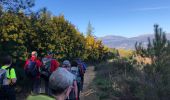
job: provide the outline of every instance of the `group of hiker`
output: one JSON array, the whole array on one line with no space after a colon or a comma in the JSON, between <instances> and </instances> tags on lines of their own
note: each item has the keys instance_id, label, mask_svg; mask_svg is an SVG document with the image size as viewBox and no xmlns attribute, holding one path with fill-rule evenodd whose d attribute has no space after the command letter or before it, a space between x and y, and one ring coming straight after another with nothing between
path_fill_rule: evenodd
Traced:
<instances>
[{"instance_id":1,"label":"group of hiker","mask_svg":"<svg viewBox=\"0 0 170 100\"><path fill-rule=\"evenodd\" d=\"M27 100L40 100L38 99L45 100L80 100L80 93L83 89L84 75L87 67L85 63L79 58L75 59L71 61L67 60L65 60L60 64L58 60L53 57L53 52L47 52L47 55L41 59L38 59L38 54L35 50L31 53L31 57L27 59L24 66L23 67L25 74L29 81L29 85L31 83L30 90L31 95L27 97ZM12 65L12 57L5 55L2 60L2 65L0 68L0 100L16 100L15 86L16 84L17 79L15 69ZM50 98L52 95L55 99ZM41 94L46 94L44 95Z\"/></svg>"}]
</instances>

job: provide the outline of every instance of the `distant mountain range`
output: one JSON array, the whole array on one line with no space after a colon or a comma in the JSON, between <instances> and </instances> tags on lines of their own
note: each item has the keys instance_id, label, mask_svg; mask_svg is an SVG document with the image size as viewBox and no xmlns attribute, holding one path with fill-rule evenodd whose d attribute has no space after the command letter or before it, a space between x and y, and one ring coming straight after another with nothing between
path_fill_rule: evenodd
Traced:
<instances>
[{"instance_id":1,"label":"distant mountain range","mask_svg":"<svg viewBox=\"0 0 170 100\"><path fill-rule=\"evenodd\" d=\"M138 36L136 37L128 38L120 36L115 36L111 35L98 38L98 39L102 40L103 44L109 47L110 48L115 48L120 49L118 48L129 49L135 49L135 43L138 42L142 42L145 47L148 43L148 36L151 40L152 39L154 38L154 34L147 34L145 35ZM170 34L166 34L167 39L170 40Z\"/></svg>"}]
</instances>

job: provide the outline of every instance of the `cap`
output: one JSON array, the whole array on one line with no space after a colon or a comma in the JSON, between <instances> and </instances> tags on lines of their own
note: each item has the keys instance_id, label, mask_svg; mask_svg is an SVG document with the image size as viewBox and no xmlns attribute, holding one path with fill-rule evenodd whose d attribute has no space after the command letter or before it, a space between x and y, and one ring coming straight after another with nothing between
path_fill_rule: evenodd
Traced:
<instances>
[{"instance_id":1,"label":"cap","mask_svg":"<svg viewBox=\"0 0 170 100\"><path fill-rule=\"evenodd\" d=\"M64 60L63 63L63 65L66 65L71 66L71 64L69 60Z\"/></svg>"}]
</instances>

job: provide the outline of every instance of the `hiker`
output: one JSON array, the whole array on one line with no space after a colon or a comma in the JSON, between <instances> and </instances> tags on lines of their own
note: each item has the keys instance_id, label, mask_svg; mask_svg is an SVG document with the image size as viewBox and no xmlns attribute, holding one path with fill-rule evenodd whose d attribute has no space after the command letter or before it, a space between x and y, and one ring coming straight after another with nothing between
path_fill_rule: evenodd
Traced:
<instances>
[{"instance_id":1,"label":"hiker","mask_svg":"<svg viewBox=\"0 0 170 100\"><path fill-rule=\"evenodd\" d=\"M83 90L84 80L84 75L86 71L87 67L86 63L79 58L77 59L76 60L76 61L80 70L80 75L81 73L80 77L81 75L81 90L80 88L81 92Z\"/></svg>"},{"instance_id":2,"label":"hiker","mask_svg":"<svg viewBox=\"0 0 170 100\"><path fill-rule=\"evenodd\" d=\"M49 78L52 72L53 72L58 68L60 64L57 60L53 58L53 54L54 56L53 52L47 52L47 56L42 59L43 66L41 68L41 76L43 79L45 83L45 93L49 95L51 95L48 84L49 80Z\"/></svg>"},{"instance_id":3,"label":"hiker","mask_svg":"<svg viewBox=\"0 0 170 100\"><path fill-rule=\"evenodd\" d=\"M73 88L70 93L68 98L65 100L79 100L78 89L78 83L75 75L73 74L75 78L74 79L73 84ZM69 71L70 73L71 71L71 65L69 61L68 60L64 60L66 61L63 61L62 67Z\"/></svg>"},{"instance_id":4,"label":"hiker","mask_svg":"<svg viewBox=\"0 0 170 100\"><path fill-rule=\"evenodd\" d=\"M40 95L36 96L30 96L26 99L29 100L66 100L66 98L68 98L71 91L73 87L72 85L75 77L74 76L73 74L68 71L64 68L58 68L57 70L52 73L49 79L49 87L51 90L54 96L54 98L50 98L49 96Z\"/></svg>"},{"instance_id":5,"label":"hiker","mask_svg":"<svg viewBox=\"0 0 170 100\"><path fill-rule=\"evenodd\" d=\"M37 58L38 55L36 51L33 51L31 54L31 58L27 59L25 63L24 68L25 72L31 83L31 90L33 91L30 91L34 94L35 94L39 93L40 89L40 67L42 66L42 62Z\"/></svg>"},{"instance_id":6,"label":"hiker","mask_svg":"<svg viewBox=\"0 0 170 100\"><path fill-rule=\"evenodd\" d=\"M69 60L64 60L62 66L62 67L68 69L66 70L71 71L71 64Z\"/></svg>"},{"instance_id":7,"label":"hiker","mask_svg":"<svg viewBox=\"0 0 170 100\"><path fill-rule=\"evenodd\" d=\"M78 64L79 65L82 67L84 74L86 72L87 66L85 62L80 58L77 58L76 61Z\"/></svg>"},{"instance_id":8,"label":"hiker","mask_svg":"<svg viewBox=\"0 0 170 100\"><path fill-rule=\"evenodd\" d=\"M3 65L0 70L0 100L16 100L16 96L14 87L16 83L17 79L15 71L15 69L11 66L12 62L12 57L8 55L4 56L2 59L2 63Z\"/></svg>"},{"instance_id":9,"label":"hiker","mask_svg":"<svg viewBox=\"0 0 170 100\"><path fill-rule=\"evenodd\" d=\"M82 82L81 78L82 80L81 76L82 78L82 73L80 68L79 68L78 64L75 60L71 62L71 73L75 75L77 83L78 89L78 98L80 96L80 92L82 88Z\"/></svg>"}]
</instances>

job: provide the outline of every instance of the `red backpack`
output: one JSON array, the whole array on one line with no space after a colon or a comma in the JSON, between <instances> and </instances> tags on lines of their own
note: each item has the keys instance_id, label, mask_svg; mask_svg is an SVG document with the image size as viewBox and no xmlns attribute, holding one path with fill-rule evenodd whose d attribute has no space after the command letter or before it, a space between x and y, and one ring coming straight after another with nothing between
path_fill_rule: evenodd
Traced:
<instances>
[{"instance_id":1,"label":"red backpack","mask_svg":"<svg viewBox=\"0 0 170 100\"><path fill-rule=\"evenodd\" d=\"M78 66L79 70L81 76L84 76L84 72L83 67L80 63Z\"/></svg>"}]
</instances>

